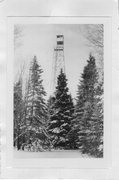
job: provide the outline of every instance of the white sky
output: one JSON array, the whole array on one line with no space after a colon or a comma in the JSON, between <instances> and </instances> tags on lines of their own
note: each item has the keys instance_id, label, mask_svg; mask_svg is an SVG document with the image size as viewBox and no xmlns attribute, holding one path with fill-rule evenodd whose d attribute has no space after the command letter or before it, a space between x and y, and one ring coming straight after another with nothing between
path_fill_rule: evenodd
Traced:
<instances>
[{"instance_id":1,"label":"white sky","mask_svg":"<svg viewBox=\"0 0 119 180\"><path fill-rule=\"evenodd\" d=\"M43 84L45 89L47 93L48 98L51 93L51 86L53 77L52 76L52 72L54 49L56 45L56 35L61 34L65 35L64 36L64 47L65 65L66 75L68 80L68 84L69 90L74 98L76 97L77 87L80 77L80 76L83 71L84 66L86 65L86 61L88 58L91 51L91 47L90 49L86 44L86 40L85 39L80 32L80 26L83 26L81 25L76 25L70 24L72 25L23 25L23 30L22 34L24 34L18 39L22 44L22 45L16 48L15 51L15 64L14 62L15 70L15 77L17 77L17 75L21 66L25 63L27 68L28 66L29 61L30 62L34 55L36 55L37 59L43 70L44 71L42 76L43 80Z\"/></svg>"}]
</instances>

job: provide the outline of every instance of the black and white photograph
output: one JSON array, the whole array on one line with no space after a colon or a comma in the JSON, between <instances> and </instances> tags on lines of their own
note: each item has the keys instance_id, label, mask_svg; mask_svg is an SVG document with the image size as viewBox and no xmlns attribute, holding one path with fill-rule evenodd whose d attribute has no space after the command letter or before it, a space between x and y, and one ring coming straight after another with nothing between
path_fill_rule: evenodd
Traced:
<instances>
[{"instance_id":1,"label":"black and white photograph","mask_svg":"<svg viewBox=\"0 0 119 180\"><path fill-rule=\"evenodd\" d=\"M118 51L119 35L118 0L84 0L42 0L37 1L29 0L23 0L19 1L13 0L8 1L2 0L0 3L0 69L1 76L0 91L1 96L0 107L0 167L0 178L7 179L93 179L101 180L104 179L118 179L119 173L119 160L118 125L119 113L118 109L119 85L118 87L119 75Z\"/></svg>"},{"instance_id":2,"label":"black and white photograph","mask_svg":"<svg viewBox=\"0 0 119 180\"><path fill-rule=\"evenodd\" d=\"M13 147L16 157L33 157L38 158L40 154L48 152L53 153L60 152L71 153L81 158L103 158L104 154L104 75L104 24L23 24L16 24L14 26L14 62L13 69L14 73L13 92Z\"/></svg>"}]
</instances>

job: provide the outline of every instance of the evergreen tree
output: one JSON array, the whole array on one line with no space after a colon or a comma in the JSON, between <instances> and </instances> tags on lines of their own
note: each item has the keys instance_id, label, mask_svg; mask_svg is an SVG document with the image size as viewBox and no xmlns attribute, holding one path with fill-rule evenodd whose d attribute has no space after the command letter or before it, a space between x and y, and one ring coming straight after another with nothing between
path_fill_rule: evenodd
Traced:
<instances>
[{"instance_id":1,"label":"evergreen tree","mask_svg":"<svg viewBox=\"0 0 119 180\"><path fill-rule=\"evenodd\" d=\"M52 115L53 115L55 111L54 107L55 97L54 96L50 96L47 102L48 112L49 123L50 123L50 119Z\"/></svg>"},{"instance_id":2,"label":"evergreen tree","mask_svg":"<svg viewBox=\"0 0 119 180\"><path fill-rule=\"evenodd\" d=\"M23 118L23 106L22 91L22 81L21 76L18 81L18 82L15 83L14 88L14 146L19 150L20 150L22 143L22 138L21 133L22 135Z\"/></svg>"},{"instance_id":3,"label":"evergreen tree","mask_svg":"<svg viewBox=\"0 0 119 180\"><path fill-rule=\"evenodd\" d=\"M76 145L77 136L77 132L74 127L74 120L75 118L74 109L75 111L74 106L73 99L72 98L70 93L69 98L70 104L69 102L70 106L69 104L69 109L71 113L71 130L69 131L67 136L69 140L69 145L70 149L77 149L77 143Z\"/></svg>"},{"instance_id":4,"label":"evergreen tree","mask_svg":"<svg viewBox=\"0 0 119 180\"><path fill-rule=\"evenodd\" d=\"M95 137L96 136L94 143L95 145L94 147L92 143L92 153L96 155L95 156L99 157L103 157L103 117L104 119L103 112L103 107L104 109L103 104L104 104L103 101L103 82L100 82L97 87L96 92L96 105L94 109L93 118L98 120L97 121L95 124L96 133Z\"/></svg>"},{"instance_id":5,"label":"evergreen tree","mask_svg":"<svg viewBox=\"0 0 119 180\"><path fill-rule=\"evenodd\" d=\"M101 93L103 93L100 88L98 81L98 74L96 66L95 59L91 54L87 63L87 64L84 68L83 75L82 73L82 78L78 87L77 101L76 110L75 129L77 130L78 136L76 143L77 141L77 146L81 149L83 153L88 153L97 157L99 157L99 147L102 142L103 127L103 109L102 105L103 103L101 99Z\"/></svg>"},{"instance_id":6,"label":"evergreen tree","mask_svg":"<svg viewBox=\"0 0 119 180\"><path fill-rule=\"evenodd\" d=\"M26 120L27 134L27 138L26 136L27 142L26 141L25 145L31 145L32 149L36 151L37 148L37 151L43 151L43 150L48 148L48 142L49 144L48 135L46 130L47 124L47 108L44 97L45 97L46 93L44 89L42 84L43 80L42 81L41 76L43 72L37 61L36 56L33 59L30 69L29 76L27 92L26 109Z\"/></svg>"},{"instance_id":7,"label":"evergreen tree","mask_svg":"<svg viewBox=\"0 0 119 180\"><path fill-rule=\"evenodd\" d=\"M54 148L66 149L70 148L70 142L68 134L71 130L71 123L72 117L74 110L73 103L71 97L72 96L68 94L68 91L66 75L64 74L62 70L59 76L58 77L56 90L55 97L53 98L51 111L50 115L49 130L50 135L52 140L52 144L54 145Z\"/></svg>"}]
</instances>

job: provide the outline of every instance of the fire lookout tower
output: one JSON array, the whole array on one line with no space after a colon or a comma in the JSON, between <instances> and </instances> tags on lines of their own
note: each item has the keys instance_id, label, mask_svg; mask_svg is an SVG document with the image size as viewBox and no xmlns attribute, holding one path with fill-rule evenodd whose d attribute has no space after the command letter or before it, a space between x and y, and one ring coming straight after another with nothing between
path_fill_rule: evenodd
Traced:
<instances>
[{"instance_id":1,"label":"fire lookout tower","mask_svg":"<svg viewBox=\"0 0 119 180\"><path fill-rule=\"evenodd\" d=\"M61 69L62 69L63 72L65 72L65 68L64 53L64 36L62 35L57 35L56 38L56 47L54 49L54 74L53 85L53 89L54 91L57 84L57 78L60 73Z\"/></svg>"}]
</instances>

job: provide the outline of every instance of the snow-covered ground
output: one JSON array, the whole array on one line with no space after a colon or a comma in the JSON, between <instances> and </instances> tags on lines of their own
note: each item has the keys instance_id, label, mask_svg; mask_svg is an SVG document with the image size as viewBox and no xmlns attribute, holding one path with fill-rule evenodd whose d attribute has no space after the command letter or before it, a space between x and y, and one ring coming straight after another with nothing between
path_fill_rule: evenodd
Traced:
<instances>
[{"instance_id":1,"label":"snow-covered ground","mask_svg":"<svg viewBox=\"0 0 119 180\"><path fill-rule=\"evenodd\" d=\"M61 150L46 152L33 152L27 151L29 152L24 151L20 151L14 150L14 157L17 158L24 158L22 159L27 158L90 158L92 157L86 154L82 154L79 150Z\"/></svg>"}]
</instances>

